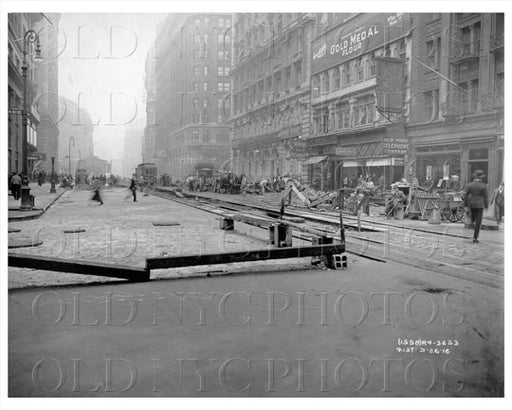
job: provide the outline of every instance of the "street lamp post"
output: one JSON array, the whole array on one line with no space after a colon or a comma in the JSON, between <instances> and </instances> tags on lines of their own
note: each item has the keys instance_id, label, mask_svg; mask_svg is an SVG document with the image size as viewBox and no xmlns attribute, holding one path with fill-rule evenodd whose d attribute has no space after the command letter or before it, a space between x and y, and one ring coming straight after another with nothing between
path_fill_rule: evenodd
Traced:
<instances>
[{"instance_id":1,"label":"street lamp post","mask_svg":"<svg viewBox=\"0 0 512 410\"><path fill-rule=\"evenodd\" d=\"M52 167L51 182L51 186L50 193L56 193L55 184L55 178L54 167L55 157L53 157L51 158L52 162Z\"/></svg>"},{"instance_id":2,"label":"street lamp post","mask_svg":"<svg viewBox=\"0 0 512 410\"><path fill-rule=\"evenodd\" d=\"M33 207L33 197L30 192L28 173L28 112L27 89L27 72L28 68L27 57L27 49L29 43L36 43L36 59L40 59L40 46L38 34L33 30L28 30L25 34L23 40L23 58L22 65L23 87L23 100L22 123L22 178L21 199L20 210L31 210Z\"/></svg>"},{"instance_id":3,"label":"street lamp post","mask_svg":"<svg viewBox=\"0 0 512 410\"><path fill-rule=\"evenodd\" d=\"M72 137L69 137L68 146L68 172L70 176L72 176L71 171L71 157L70 153L71 149L71 141L73 141L73 147L75 144L74 137L70 136Z\"/></svg>"},{"instance_id":4,"label":"street lamp post","mask_svg":"<svg viewBox=\"0 0 512 410\"><path fill-rule=\"evenodd\" d=\"M33 30L29 30L24 34L23 49L23 61L22 65L23 87L23 101L22 124L22 149L23 185L28 185L28 109L27 86L27 72L28 68L27 57L27 48L30 43L36 43L36 59L40 59L40 52L41 52L39 40L39 35Z\"/></svg>"}]
</instances>

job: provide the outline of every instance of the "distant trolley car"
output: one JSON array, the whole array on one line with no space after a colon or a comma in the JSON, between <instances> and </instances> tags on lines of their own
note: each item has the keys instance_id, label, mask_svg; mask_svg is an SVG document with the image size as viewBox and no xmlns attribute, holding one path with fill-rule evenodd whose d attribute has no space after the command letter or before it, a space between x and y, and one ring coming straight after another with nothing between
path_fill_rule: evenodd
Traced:
<instances>
[{"instance_id":1,"label":"distant trolley car","mask_svg":"<svg viewBox=\"0 0 512 410\"><path fill-rule=\"evenodd\" d=\"M157 167L155 163L142 163L137 166L136 171L136 181L140 183L142 182L145 186L152 186L156 185L157 179Z\"/></svg>"}]
</instances>

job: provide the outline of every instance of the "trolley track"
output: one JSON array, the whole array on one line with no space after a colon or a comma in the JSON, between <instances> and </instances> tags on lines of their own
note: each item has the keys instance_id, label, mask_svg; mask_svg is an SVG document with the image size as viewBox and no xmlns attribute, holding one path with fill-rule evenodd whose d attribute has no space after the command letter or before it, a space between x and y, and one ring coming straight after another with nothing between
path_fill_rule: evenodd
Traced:
<instances>
[{"instance_id":1,"label":"trolley track","mask_svg":"<svg viewBox=\"0 0 512 410\"><path fill-rule=\"evenodd\" d=\"M356 218L343 215L346 229L346 251L358 256L382 262L391 261L407 266L423 268L439 275L448 276L503 290L503 244L496 242L502 249L493 252L501 256L501 264L489 262L482 258L465 259L469 251L465 242L469 237L448 232L439 232L426 229L399 227L373 220L370 227L366 222L362 224L368 229L363 236L353 231L357 224ZM274 206L248 202L242 203L229 199L212 198L199 194L187 193L180 199L169 190L159 189L151 192L151 194L208 212L218 214L218 208L233 212L247 212L278 220L279 208ZM323 232L327 235L339 237L340 219L328 214L316 215L303 211L287 208L285 215L304 218L307 227ZM293 235L302 240L311 241L307 234ZM294 223L288 222L293 228Z\"/></svg>"}]
</instances>

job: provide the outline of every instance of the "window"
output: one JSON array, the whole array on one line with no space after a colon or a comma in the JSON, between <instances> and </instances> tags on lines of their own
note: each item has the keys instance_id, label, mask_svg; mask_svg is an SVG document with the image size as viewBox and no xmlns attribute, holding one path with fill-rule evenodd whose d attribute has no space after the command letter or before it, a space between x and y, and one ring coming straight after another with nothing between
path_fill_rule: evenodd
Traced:
<instances>
[{"instance_id":1,"label":"window","mask_svg":"<svg viewBox=\"0 0 512 410\"><path fill-rule=\"evenodd\" d=\"M351 82L350 68L348 64L348 63L343 66L343 70L342 83L343 87L349 86Z\"/></svg>"},{"instance_id":2,"label":"window","mask_svg":"<svg viewBox=\"0 0 512 410\"><path fill-rule=\"evenodd\" d=\"M287 92L290 89L291 85L291 69L290 67L286 67L284 73L285 71L285 82L284 87Z\"/></svg>"},{"instance_id":3,"label":"window","mask_svg":"<svg viewBox=\"0 0 512 410\"><path fill-rule=\"evenodd\" d=\"M439 67L440 59L441 44L441 40L439 36L438 38L432 39L434 40L427 41L426 45L427 47L427 64L431 67L435 67L435 68Z\"/></svg>"},{"instance_id":4,"label":"window","mask_svg":"<svg viewBox=\"0 0 512 410\"><path fill-rule=\"evenodd\" d=\"M313 95L314 97L318 97L320 94L320 80L318 75L317 75L313 77L312 83Z\"/></svg>"},{"instance_id":5,"label":"window","mask_svg":"<svg viewBox=\"0 0 512 410\"><path fill-rule=\"evenodd\" d=\"M201 43L201 35L199 34L195 34L194 37L194 43L197 45Z\"/></svg>"},{"instance_id":6,"label":"window","mask_svg":"<svg viewBox=\"0 0 512 410\"><path fill-rule=\"evenodd\" d=\"M469 108L469 112L473 113L477 111L478 107L479 86L479 81L480 80L476 79L472 81L471 82L471 95Z\"/></svg>"},{"instance_id":7,"label":"window","mask_svg":"<svg viewBox=\"0 0 512 410\"><path fill-rule=\"evenodd\" d=\"M274 75L274 87L275 87L274 91L278 93L279 92L280 92L282 88L281 79L281 74L280 72L276 72Z\"/></svg>"},{"instance_id":8,"label":"window","mask_svg":"<svg viewBox=\"0 0 512 410\"><path fill-rule=\"evenodd\" d=\"M337 124L335 124L335 128L340 129L344 128L343 127L343 118L342 105L340 104L339 103L336 107Z\"/></svg>"},{"instance_id":9,"label":"window","mask_svg":"<svg viewBox=\"0 0 512 410\"><path fill-rule=\"evenodd\" d=\"M219 115L227 115L228 113L225 106L223 98L218 98L217 101L217 111Z\"/></svg>"},{"instance_id":10,"label":"window","mask_svg":"<svg viewBox=\"0 0 512 410\"><path fill-rule=\"evenodd\" d=\"M207 28L210 24L210 18L206 17L204 19L204 24Z\"/></svg>"},{"instance_id":11,"label":"window","mask_svg":"<svg viewBox=\"0 0 512 410\"><path fill-rule=\"evenodd\" d=\"M195 92L199 92L200 90L200 83L198 82L194 82L193 84L193 88Z\"/></svg>"},{"instance_id":12,"label":"window","mask_svg":"<svg viewBox=\"0 0 512 410\"><path fill-rule=\"evenodd\" d=\"M208 74L209 76L209 66L203 66L203 75L207 76Z\"/></svg>"},{"instance_id":13,"label":"window","mask_svg":"<svg viewBox=\"0 0 512 410\"><path fill-rule=\"evenodd\" d=\"M342 114L343 118L343 128L349 128L350 126L349 119L350 121L350 111L348 110L344 110Z\"/></svg>"},{"instance_id":14,"label":"window","mask_svg":"<svg viewBox=\"0 0 512 410\"><path fill-rule=\"evenodd\" d=\"M194 107L195 109L199 109L200 107L200 100L199 98L195 98L194 101Z\"/></svg>"},{"instance_id":15,"label":"window","mask_svg":"<svg viewBox=\"0 0 512 410\"><path fill-rule=\"evenodd\" d=\"M193 69L193 75L195 76L199 76L200 74L200 67L198 66L194 66Z\"/></svg>"},{"instance_id":16,"label":"window","mask_svg":"<svg viewBox=\"0 0 512 410\"><path fill-rule=\"evenodd\" d=\"M219 82L218 85L218 91L221 92L229 92L230 87L230 83L224 82Z\"/></svg>"},{"instance_id":17,"label":"window","mask_svg":"<svg viewBox=\"0 0 512 410\"><path fill-rule=\"evenodd\" d=\"M341 86L341 80L339 68L336 67L334 70L333 76L334 80L334 90L338 90Z\"/></svg>"},{"instance_id":18,"label":"window","mask_svg":"<svg viewBox=\"0 0 512 410\"><path fill-rule=\"evenodd\" d=\"M202 133L202 143L207 144L210 142L210 138L209 131L207 130L203 130Z\"/></svg>"},{"instance_id":19,"label":"window","mask_svg":"<svg viewBox=\"0 0 512 410\"><path fill-rule=\"evenodd\" d=\"M208 107L209 103L208 99L206 98L204 98L203 101L203 107L206 108Z\"/></svg>"},{"instance_id":20,"label":"window","mask_svg":"<svg viewBox=\"0 0 512 410\"><path fill-rule=\"evenodd\" d=\"M210 57L210 51L205 49L200 49L202 50L194 50L194 59L198 60L201 59L209 59Z\"/></svg>"},{"instance_id":21,"label":"window","mask_svg":"<svg viewBox=\"0 0 512 410\"><path fill-rule=\"evenodd\" d=\"M361 58L359 58L356 63L357 81L362 81L364 78L364 66Z\"/></svg>"},{"instance_id":22,"label":"window","mask_svg":"<svg viewBox=\"0 0 512 410\"><path fill-rule=\"evenodd\" d=\"M208 91L209 89L209 84L208 82L204 82L203 85L203 91Z\"/></svg>"},{"instance_id":23,"label":"window","mask_svg":"<svg viewBox=\"0 0 512 410\"><path fill-rule=\"evenodd\" d=\"M201 20L200 18L196 18L194 21L194 25L196 26L200 26L201 24Z\"/></svg>"},{"instance_id":24,"label":"window","mask_svg":"<svg viewBox=\"0 0 512 410\"><path fill-rule=\"evenodd\" d=\"M191 133L191 137L192 143L198 143L199 141L199 132L197 130L193 130Z\"/></svg>"},{"instance_id":25,"label":"window","mask_svg":"<svg viewBox=\"0 0 512 410\"><path fill-rule=\"evenodd\" d=\"M425 97L425 105L427 113L427 121L429 121L437 119L439 110L438 107L438 102L439 90L432 90L424 93Z\"/></svg>"},{"instance_id":26,"label":"window","mask_svg":"<svg viewBox=\"0 0 512 410\"><path fill-rule=\"evenodd\" d=\"M329 93L330 91L330 77L328 72L324 72L322 75L322 81L321 90L322 94Z\"/></svg>"},{"instance_id":27,"label":"window","mask_svg":"<svg viewBox=\"0 0 512 410\"><path fill-rule=\"evenodd\" d=\"M229 58L229 56L228 51L224 50L218 50L218 59L221 60L228 60Z\"/></svg>"},{"instance_id":28,"label":"window","mask_svg":"<svg viewBox=\"0 0 512 410\"><path fill-rule=\"evenodd\" d=\"M295 85L298 86L300 85L302 78L302 61L300 60L295 63Z\"/></svg>"},{"instance_id":29,"label":"window","mask_svg":"<svg viewBox=\"0 0 512 410\"><path fill-rule=\"evenodd\" d=\"M376 74L376 64L374 55L372 53L369 58L367 62L368 72L368 77L374 77Z\"/></svg>"},{"instance_id":30,"label":"window","mask_svg":"<svg viewBox=\"0 0 512 410\"><path fill-rule=\"evenodd\" d=\"M230 67L218 67L218 76L229 76Z\"/></svg>"}]
</instances>

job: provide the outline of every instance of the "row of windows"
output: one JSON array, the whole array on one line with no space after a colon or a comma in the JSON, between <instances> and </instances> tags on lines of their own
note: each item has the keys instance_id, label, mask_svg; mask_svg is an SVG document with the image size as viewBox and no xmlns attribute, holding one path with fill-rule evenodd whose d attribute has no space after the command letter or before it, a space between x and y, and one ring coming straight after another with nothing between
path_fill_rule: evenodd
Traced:
<instances>
[{"instance_id":1,"label":"row of windows","mask_svg":"<svg viewBox=\"0 0 512 410\"><path fill-rule=\"evenodd\" d=\"M192 86L193 86L193 90L194 92L198 92L202 91L205 92L209 92L211 87L209 82L194 82ZM218 82L217 85L217 91L220 92L229 92L230 90L230 83L228 82Z\"/></svg>"},{"instance_id":2,"label":"row of windows","mask_svg":"<svg viewBox=\"0 0 512 410\"><path fill-rule=\"evenodd\" d=\"M301 83L304 79L303 74L302 61L300 60L294 64L274 73L273 76L269 76L265 79L261 79L258 83L253 84L241 92L234 93L234 106L237 113L247 109L250 104L251 106L257 102L260 103L277 98L281 92L288 92L299 87ZM235 85L237 80L235 77Z\"/></svg>"},{"instance_id":3,"label":"row of windows","mask_svg":"<svg viewBox=\"0 0 512 410\"><path fill-rule=\"evenodd\" d=\"M220 28L227 28L231 27L231 19L229 18L225 18L219 17L216 22L208 17L199 17L194 19L194 25L197 27L205 26L203 27L209 27L212 25L210 24L215 24Z\"/></svg>"},{"instance_id":4,"label":"row of windows","mask_svg":"<svg viewBox=\"0 0 512 410\"><path fill-rule=\"evenodd\" d=\"M196 76L207 76L211 73L210 72L209 66L205 65L203 66L194 66L193 69L193 75ZM230 68L228 67L218 67L217 70L217 74L218 76L222 76L224 77L229 76Z\"/></svg>"},{"instance_id":5,"label":"row of windows","mask_svg":"<svg viewBox=\"0 0 512 410\"><path fill-rule=\"evenodd\" d=\"M324 134L335 130L351 128L368 124L372 124L377 118L374 101L351 108L346 105L337 105L334 112L327 109L320 112L316 112L313 117L313 131L315 135Z\"/></svg>"},{"instance_id":6,"label":"row of windows","mask_svg":"<svg viewBox=\"0 0 512 410\"><path fill-rule=\"evenodd\" d=\"M205 130L192 130L190 136L190 141L195 144L201 143L206 144L227 144L229 141L229 134L224 132L214 133L207 129Z\"/></svg>"},{"instance_id":7,"label":"row of windows","mask_svg":"<svg viewBox=\"0 0 512 410\"><path fill-rule=\"evenodd\" d=\"M231 45L231 37L226 33L221 33L217 35L217 40L219 45L224 49L230 49ZM207 33L199 33L194 35L194 43L197 45L201 44L206 45L208 45L210 41L211 37L211 35Z\"/></svg>"},{"instance_id":8,"label":"row of windows","mask_svg":"<svg viewBox=\"0 0 512 410\"><path fill-rule=\"evenodd\" d=\"M203 47L204 48L193 50L193 58L199 60L199 59L204 60L209 60L211 57L210 50L207 49ZM217 59L220 60L226 60L224 61L230 60L231 56L230 52L227 50L218 50L217 53Z\"/></svg>"},{"instance_id":9,"label":"row of windows","mask_svg":"<svg viewBox=\"0 0 512 410\"><path fill-rule=\"evenodd\" d=\"M312 87L313 97L316 97L362 81L372 78L376 76L376 59L381 56L397 57L405 60L406 54L406 44L404 38L381 49L344 63L327 71L318 74L312 77Z\"/></svg>"}]
</instances>

